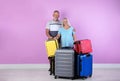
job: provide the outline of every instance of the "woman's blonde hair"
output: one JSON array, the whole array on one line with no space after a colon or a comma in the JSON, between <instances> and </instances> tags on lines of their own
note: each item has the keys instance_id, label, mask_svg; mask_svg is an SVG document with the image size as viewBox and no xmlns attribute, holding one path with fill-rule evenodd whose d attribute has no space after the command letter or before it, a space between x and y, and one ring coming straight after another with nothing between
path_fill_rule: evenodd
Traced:
<instances>
[{"instance_id":1,"label":"woman's blonde hair","mask_svg":"<svg viewBox=\"0 0 120 81\"><path fill-rule=\"evenodd\" d=\"M67 18L63 18L63 20L66 19L69 26L71 26L70 22ZM63 21L62 24L64 27Z\"/></svg>"}]
</instances>

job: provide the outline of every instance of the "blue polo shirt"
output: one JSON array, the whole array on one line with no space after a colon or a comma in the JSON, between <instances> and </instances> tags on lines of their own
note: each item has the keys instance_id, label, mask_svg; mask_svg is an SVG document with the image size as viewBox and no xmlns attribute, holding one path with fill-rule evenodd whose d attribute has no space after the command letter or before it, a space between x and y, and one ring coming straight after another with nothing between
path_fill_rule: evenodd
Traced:
<instances>
[{"instance_id":1,"label":"blue polo shirt","mask_svg":"<svg viewBox=\"0 0 120 81\"><path fill-rule=\"evenodd\" d=\"M67 29L66 29L63 27L61 27L58 32L59 35L60 33L61 37L61 46L64 47L73 47L74 40L73 39L73 34L74 34L76 33L72 30L75 28L71 27Z\"/></svg>"}]
</instances>

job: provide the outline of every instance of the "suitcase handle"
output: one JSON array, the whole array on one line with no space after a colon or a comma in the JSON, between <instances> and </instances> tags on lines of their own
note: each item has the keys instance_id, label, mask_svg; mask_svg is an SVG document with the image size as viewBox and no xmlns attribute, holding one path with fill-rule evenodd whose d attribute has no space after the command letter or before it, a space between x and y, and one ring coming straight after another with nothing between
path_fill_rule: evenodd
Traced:
<instances>
[{"instance_id":1,"label":"suitcase handle","mask_svg":"<svg viewBox=\"0 0 120 81\"><path fill-rule=\"evenodd\" d=\"M73 47L63 47L60 49L73 49Z\"/></svg>"},{"instance_id":2,"label":"suitcase handle","mask_svg":"<svg viewBox=\"0 0 120 81\"><path fill-rule=\"evenodd\" d=\"M86 57L89 57L90 56L89 52L87 55L86 53Z\"/></svg>"},{"instance_id":3,"label":"suitcase handle","mask_svg":"<svg viewBox=\"0 0 120 81\"><path fill-rule=\"evenodd\" d=\"M80 41L75 41L74 44L80 44Z\"/></svg>"},{"instance_id":4,"label":"suitcase handle","mask_svg":"<svg viewBox=\"0 0 120 81\"><path fill-rule=\"evenodd\" d=\"M49 37L47 41L51 41L56 40L52 38L51 40Z\"/></svg>"},{"instance_id":5,"label":"suitcase handle","mask_svg":"<svg viewBox=\"0 0 120 81\"><path fill-rule=\"evenodd\" d=\"M80 41L76 41L74 42L74 49L76 53L78 48L78 44L80 44ZM75 44L77 44L75 45ZM77 46L76 45L77 45Z\"/></svg>"}]
</instances>

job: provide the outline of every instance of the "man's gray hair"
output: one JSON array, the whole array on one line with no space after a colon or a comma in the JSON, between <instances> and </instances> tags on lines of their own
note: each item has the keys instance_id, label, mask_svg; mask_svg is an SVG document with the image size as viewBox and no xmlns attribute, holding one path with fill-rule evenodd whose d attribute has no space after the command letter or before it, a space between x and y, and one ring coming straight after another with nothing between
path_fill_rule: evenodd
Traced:
<instances>
[{"instance_id":1,"label":"man's gray hair","mask_svg":"<svg viewBox=\"0 0 120 81\"><path fill-rule=\"evenodd\" d=\"M61 13L57 10L54 10L54 13L59 13L57 14Z\"/></svg>"}]
</instances>

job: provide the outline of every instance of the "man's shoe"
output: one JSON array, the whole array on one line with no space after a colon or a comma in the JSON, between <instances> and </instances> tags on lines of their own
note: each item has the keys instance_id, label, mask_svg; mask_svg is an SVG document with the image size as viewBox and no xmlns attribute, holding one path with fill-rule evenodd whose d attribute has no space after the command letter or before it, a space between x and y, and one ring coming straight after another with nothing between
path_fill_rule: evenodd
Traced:
<instances>
[{"instance_id":1,"label":"man's shoe","mask_svg":"<svg viewBox=\"0 0 120 81\"><path fill-rule=\"evenodd\" d=\"M50 68L47 70L50 71Z\"/></svg>"}]
</instances>

